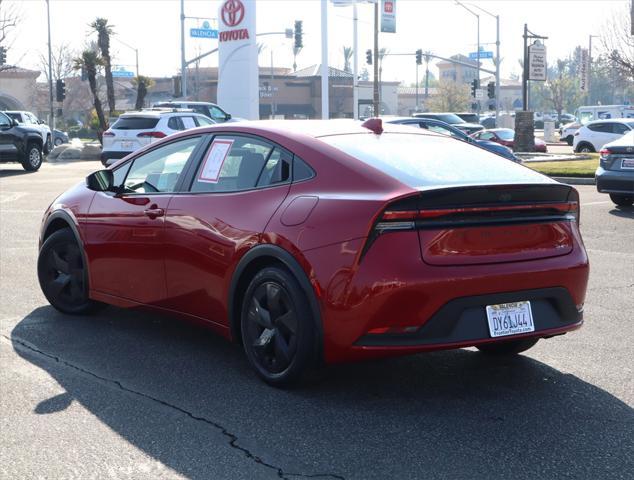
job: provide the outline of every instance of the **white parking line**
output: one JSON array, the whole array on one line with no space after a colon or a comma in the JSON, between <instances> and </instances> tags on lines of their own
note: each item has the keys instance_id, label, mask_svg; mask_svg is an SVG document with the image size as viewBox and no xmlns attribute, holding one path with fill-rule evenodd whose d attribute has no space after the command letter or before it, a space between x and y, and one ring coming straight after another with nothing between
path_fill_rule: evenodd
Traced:
<instances>
[{"instance_id":1,"label":"white parking line","mask_svg":"<svg viewBox=\"0 0 634 480\"><path fill-rule=\"evenodd\" d=\"M595 201L597 202L592 202L582 203L581 206L597 205L601 204L605 204L612 203L609 201Z\"/></svg>"},{"instance_id":2,"label":"white parking line","mask_svg":"<svg viewBox=\"0 0 634 480\"><path fill-rule=\"evenodd\" d=\"M0 193L0 203L6 203L10 202L15 201L27 195L29 193L25 192L8 192L6 193Z\"/></svg>"}]
</instances>

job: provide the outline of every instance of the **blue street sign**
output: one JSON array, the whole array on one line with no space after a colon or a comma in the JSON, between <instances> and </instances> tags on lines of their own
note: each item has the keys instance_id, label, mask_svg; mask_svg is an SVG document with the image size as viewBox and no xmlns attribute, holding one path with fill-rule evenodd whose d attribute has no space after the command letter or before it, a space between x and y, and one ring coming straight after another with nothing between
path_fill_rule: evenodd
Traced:
<instances>
[{"instance_id":1,"label":"blue street sign","mask_svg":"<svg viewBox=\"0 0 634 480\"><path fill-rule=\"evenodd\" d=\"M201 38L218 39L218 30L211 29L207 28L190 28L190 36L194 38Z\"/></svg>"},{"instance_id":2,"label":"blue street sign","mask_svg":"<svg viewBox=\"0 0 634 480\"><path fill-rule=\"evenodd\" d=\"M493 52L489 51L485 51L481 50L479 53L479 57L481 59L492 59L493 57ZM476 52L473 52L469 53L469 58L472 59L477 59L478 55L478 53Z\"/></svg>"},{"instance_id":3,"label":"blue street sign","mask_svg":"<svg viewBox=\"0 0 634 480\"><path fill-rule=\"evenodd\" d=\"M124 69L120 69L118 70L113 70L112 72L112 76L115 77L119 77L130 78L135 77L134 72L123 70Z\"/></svg>"}]
</instances>

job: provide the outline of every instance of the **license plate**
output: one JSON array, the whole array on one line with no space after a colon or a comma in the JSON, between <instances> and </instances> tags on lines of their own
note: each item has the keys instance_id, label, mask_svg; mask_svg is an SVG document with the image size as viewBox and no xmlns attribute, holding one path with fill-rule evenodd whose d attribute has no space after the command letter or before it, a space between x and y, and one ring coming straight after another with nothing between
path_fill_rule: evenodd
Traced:
<instances>
[{"instance_id":1,"label":"license plate","mask_svg":"<svg viewBox=\"0 0 634 480\"><path fill-rule=\"evenodd\" d=\"M530 303L529 301L517 302L486 306L486 310L488 322L489 330L491 337L500 337L521 334L535 331Z\"/></svg>"},{"instance_id":2,"label":"license plate","mask_svg":"<svg viewBox=\"0 0 634 480\"><path fill-rule=\"evenodd\" d=\"M624 158L623 160L622 158L621 168L626 169L634 169L634 158Z\"/></svg>"},{"instance_id":3,"label":"license plate","mask_svg":"<svg viewBox=\"0 0 634 480\"><path fill-rule=\"evenodd\" d=\"M133 147L133 142L131 141L121 141L121 148L125 149L129 149Z\"/></svg>"}]
</instances>

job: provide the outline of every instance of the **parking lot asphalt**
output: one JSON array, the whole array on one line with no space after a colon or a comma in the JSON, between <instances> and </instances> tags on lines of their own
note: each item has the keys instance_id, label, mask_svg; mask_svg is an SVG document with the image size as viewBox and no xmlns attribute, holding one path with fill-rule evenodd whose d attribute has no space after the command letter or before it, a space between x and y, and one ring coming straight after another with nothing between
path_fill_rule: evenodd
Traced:
<instances>
[{"instance_id":1,"label":"parking lot asphalt","mask_svg":"<svg viewBox=\"0 0 634 480\"><path fill-rule=\"evenodd\" d=\"M634 209L618 209L592 186L581 186L581 229L592 264L583 329L542 342L524 354L511 359L490 359L471 349L430 353L395 359L329 367L292 390L276 390L261 383L251 371L239 347L203 330L163 317L111 307L92 317L61 315L46 303L36 280L37 236L42 213L55 196L100 166L94 162L44 164L39 172L27 174L17 165L0 165L0 478L156 479L161 478L229 479L303 478L387 479L562 478L589 479L630 479L634 470Z\"/></svg>"}]
</instances>

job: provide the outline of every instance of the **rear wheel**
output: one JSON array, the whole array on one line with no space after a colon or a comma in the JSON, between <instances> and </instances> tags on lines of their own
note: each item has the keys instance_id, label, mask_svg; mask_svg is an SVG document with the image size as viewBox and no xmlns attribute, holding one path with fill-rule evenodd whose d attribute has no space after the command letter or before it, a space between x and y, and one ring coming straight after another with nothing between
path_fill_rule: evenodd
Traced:
<instances>
[{"instance_id":1,"label":"rear wheel","mask_svg":"<svg viewBox=\"0 0 634 480\"><path fill-rule=\"evenodd\" d=\"M523 339L507 341L502 342L479 345L475 347L483 353L491 355L511 355L523 352L534 346L538 341L538 339L532 338L527 339Z\"/></svg>"},{"instance_id":2,"label":"rear wheel","mask_svg":"<svg viewBox=\"0 0 634 480\"><path fill-rule=\"evenodd\" d=\"M34 142L30 142L27 146L26 158L21 162L24 170L29 171L37 171L40 167L42 163L42 152L41 148L38 144Z\"/></svg>"},{"instance_id":3,"label":"rear wheel","mask_svg":"<svg viewBox=\"0 0 634 480\"><path fill-rule=\"evenodd\" d=\"M616 194L610 194L610 199L618 206L632 206L634 203L634 195Z\"/></svg>"},{"instance_id":4,"label":"rear wheel","mask_svg":"<svg viewBox=\"0 0 634 480\"><path fill-rule=\"evenodd\" d=\"M262 379L273 386L284 386L293 383L310 367L314 359L315 330L312 315L305 295L296 279L287 270L277 267L266 267L254 277L246 291L242 304L241 317L241 333L245 352L251 365Z\"/></svg>"},{"instance_id":5,"label":"rear wheel","mask_svg":"<svg viewBox=\"0 0 634 480\"><path fill-rule=\"evenodd\" d=\"M590 153L595 152L595 151L594 147L590 144L585 142L581 142L583 143L578 144L576 150L577 153Z\"/></svg>"},{"instance_id":6,"label":"rear wheel","mask_svg":"<svg viewBox=\"0 0 634 480\"><path fill-rule=\"evenodd\" d=\"M568 135L565 140L568 145L571 146L573 145L574 138L572 135Z\"/></svg>"},{"instance_id":7,"label":"rear wheel","mask_svg":"<svg viewBox=\"0 0 634 480\"><path fill-rule=\"evenodd\" d=\"M52 306L63 313L72 314L85 314L93 311L103 305L88 298L88 278L83 259L83 255L74 235L70 229L66 228L55 232L48 237L41 247L38 259L38 278L43 293Z\"/></svg>"},{"instance_id":8,"label":"rear wheel","mask_svg":"<svg viewBox=\"0 0 634 480\"><path fill-rule=\"evenodd\" d=\"M44 154L48 154L52 148L52 143L51 136L49 135L47 135L46 140L44 144L43 150Z\"/></svg>"}]
</instances>

